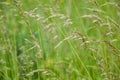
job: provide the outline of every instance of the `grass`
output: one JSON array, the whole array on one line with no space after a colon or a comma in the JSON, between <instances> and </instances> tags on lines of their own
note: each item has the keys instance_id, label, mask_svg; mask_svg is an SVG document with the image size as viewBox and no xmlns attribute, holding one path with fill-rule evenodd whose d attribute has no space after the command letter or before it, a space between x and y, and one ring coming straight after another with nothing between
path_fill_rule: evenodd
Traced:
<instances>
[{"instance_id":1,"label":"grass","mask_svg":"<svg viewBox=\"0 0 120 80\"><path fill-rule=\"evenodd\" d=\"M33 0L35 1L27 0L1 0L0 3L0 61L0 80L119 80L120 78L120 62L119 64L120 58L120 23L119 25L120 19L120 4L119 0Z\"/></svg>"}]
</instances>

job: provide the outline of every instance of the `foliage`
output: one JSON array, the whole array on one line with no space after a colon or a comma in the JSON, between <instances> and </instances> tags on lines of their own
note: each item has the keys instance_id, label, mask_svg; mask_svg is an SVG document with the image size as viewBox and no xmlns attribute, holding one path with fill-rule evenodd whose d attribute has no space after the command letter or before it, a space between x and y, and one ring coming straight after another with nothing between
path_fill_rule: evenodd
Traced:
<instances>
[{"instance_id":1,"label":"foliage","mask_svg":"<svg viewBox=\"0 0 120 80\"><path fill-rule=\"evenodd\" d=\"M119 64L120 58L120 23L119 25L120 19L120 4L119 0L1 0L0 3L0 61L0 80L120 80L120 62Z\"/></svg>"}]
</instances>

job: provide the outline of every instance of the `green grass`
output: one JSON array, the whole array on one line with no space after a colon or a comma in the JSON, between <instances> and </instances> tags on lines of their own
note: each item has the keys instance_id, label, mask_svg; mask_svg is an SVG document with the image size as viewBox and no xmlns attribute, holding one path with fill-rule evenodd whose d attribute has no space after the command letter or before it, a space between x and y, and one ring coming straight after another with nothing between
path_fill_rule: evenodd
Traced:
<instances>
[{"instance_id":1,"label":"green grass","mask_svg":"<svg viewBox=\"0 0 120 80\"><path fill-rule=\"evenodd\" d=\"M120 4L119 0L1 0L0 3L0 80L120 80L120 44Z\"/></svg>"}]
</instances>

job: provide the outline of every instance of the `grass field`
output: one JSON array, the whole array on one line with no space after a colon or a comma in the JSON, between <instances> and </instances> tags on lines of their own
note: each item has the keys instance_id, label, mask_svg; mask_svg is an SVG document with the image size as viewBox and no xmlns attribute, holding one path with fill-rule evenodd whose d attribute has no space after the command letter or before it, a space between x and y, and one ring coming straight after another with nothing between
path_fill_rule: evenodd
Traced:
<instances>
[{"instance_id":1,"label":"grass field","mask_svg":"<svg viewBox=\"0 0 120 80\"><path fill-rule=\"evenodd\" d=\"M120 0L0 0L0 80L120 80Z\"/></svg>"}]
</instances>

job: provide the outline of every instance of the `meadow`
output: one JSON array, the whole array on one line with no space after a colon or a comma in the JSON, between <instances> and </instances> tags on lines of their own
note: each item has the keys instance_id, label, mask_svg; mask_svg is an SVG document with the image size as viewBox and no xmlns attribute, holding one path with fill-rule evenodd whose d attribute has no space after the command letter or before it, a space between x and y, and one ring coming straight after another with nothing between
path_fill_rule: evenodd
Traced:
<instances>
[{"instance_id":1,"label":"meadow","mask_svg":"<svg viewBox=\"0 0 120 80\"><path fill-rule=\"evenodd\" d=\"M0 80L120 80L120 0L0 0Z\"/></svg>"}]
</instances>

